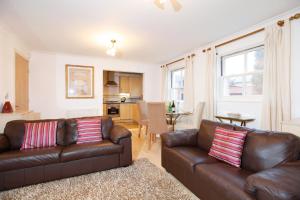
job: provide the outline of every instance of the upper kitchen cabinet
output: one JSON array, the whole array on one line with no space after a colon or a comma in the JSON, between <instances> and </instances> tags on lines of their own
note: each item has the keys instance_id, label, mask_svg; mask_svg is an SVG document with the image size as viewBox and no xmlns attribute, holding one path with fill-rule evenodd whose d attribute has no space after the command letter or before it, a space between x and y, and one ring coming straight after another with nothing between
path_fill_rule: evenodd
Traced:
<instances>
[{"instance_id":1,"label":"upper kitchen cabinet","mask_svg":"<svg viewBox=\"0 0 300 200\"><path fill-rule=\"evenodd\" d=\"M129 81L130 83L129 78L129 76L127 76L121 75L119 79L119 83L120 83L119 85L120 93L130 93L130 86Z\"/></svg>"},{"instance_id":2,"label":"upper kitchen cabinet","mask_svg":"<svg viewBox=\"0 0 300 200\"><path fill-rule=\"evenodd\" d=\"M137 97L142 97L143 93L143 78L142 74L120 74L119 81L119 87L120 93L129 93L131 98L132 97L134 98Z\"/></svg>"},{"instance_id":3,"label":"upper kitchen cabinet","mask_svg":"<svg viewBox=\"0 0 300 200\"><path fill-rule=\"evenodd\" d=\"M133 76L129 78L129 82L130 94L131 97L141 97L143 92L143 83L142 76Z\"/></svg>"}]
</instances>

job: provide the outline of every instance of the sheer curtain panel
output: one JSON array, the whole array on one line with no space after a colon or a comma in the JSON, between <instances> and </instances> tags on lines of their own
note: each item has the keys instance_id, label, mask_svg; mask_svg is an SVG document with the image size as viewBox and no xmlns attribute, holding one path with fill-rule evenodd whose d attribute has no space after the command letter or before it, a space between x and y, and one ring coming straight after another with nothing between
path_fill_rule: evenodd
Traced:
<instances>
[{"instance_id":1,"label":"sheer curtain panel","mask_svg":"<svg viewBox=\"0 0 300 200\"><path fill-rule=\"evenodd\" d=\"M210 120L214 120L215 110L215 88L216 68L216 50L213 46L210 51L206 51L206 63L204 71L204 82L205 88L204 92L205 108L205 118Z\"/></svg>"}]
</instances>

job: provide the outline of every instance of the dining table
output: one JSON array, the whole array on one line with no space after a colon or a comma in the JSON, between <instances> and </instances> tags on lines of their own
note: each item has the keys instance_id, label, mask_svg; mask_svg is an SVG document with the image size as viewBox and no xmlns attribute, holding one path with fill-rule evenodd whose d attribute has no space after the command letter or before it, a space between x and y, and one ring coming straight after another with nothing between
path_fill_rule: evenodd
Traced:
<instances>
[{"instance_id":1,"label":"dining table","mask_svg":"<svg viewBox=\"0 0 300 200\"><path fill-rule=\"evenodd\" d=\"M167 119L167 123L170 125L172 125L172 131L176 130L175 129L175 125L177 121L181 116L185 116L193 114L190 112L168 112L166 113Z\"/></svg>"}]
</instances>

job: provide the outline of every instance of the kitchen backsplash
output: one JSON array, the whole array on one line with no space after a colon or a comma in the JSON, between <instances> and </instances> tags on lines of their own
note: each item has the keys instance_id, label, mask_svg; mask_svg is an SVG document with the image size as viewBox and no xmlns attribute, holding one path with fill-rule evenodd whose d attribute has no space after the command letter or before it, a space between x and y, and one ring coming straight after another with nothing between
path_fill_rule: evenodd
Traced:
<instances>
[{"instance_id":1,"label":"kitchen backsplash","mask_svg":"<svg viewBox=\"0 0 300 200\"><path fill-rule=\"evenodd\" d=\"M121 101L121 98L125 95L106 95L105 97L104 95L103 102L112 101ZM126 98L126 102L137 102L135 101L143 100L143 98L141 97L129 97L125 96Z\"/></svg>"}]
</instances>

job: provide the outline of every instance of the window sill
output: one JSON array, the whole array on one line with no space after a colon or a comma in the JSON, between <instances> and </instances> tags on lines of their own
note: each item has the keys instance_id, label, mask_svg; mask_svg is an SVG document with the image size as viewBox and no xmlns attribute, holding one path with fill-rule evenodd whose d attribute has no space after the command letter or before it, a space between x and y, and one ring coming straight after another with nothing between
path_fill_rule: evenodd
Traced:
<instances>
[{"instance_id":1,"label":"window sill","mask_svg":"<svg viewBox=\"0 0 300 200\"><path fill-rule=\"evenodd\" d=\"M253 96L249 97L243 97L237 98L227 97L229 98L225 97L217 100L218 103L223 102L235 102L250 103L262 103L263 97L261 96L256 96L258 97Z\"/></svg>"}]
</instances>

